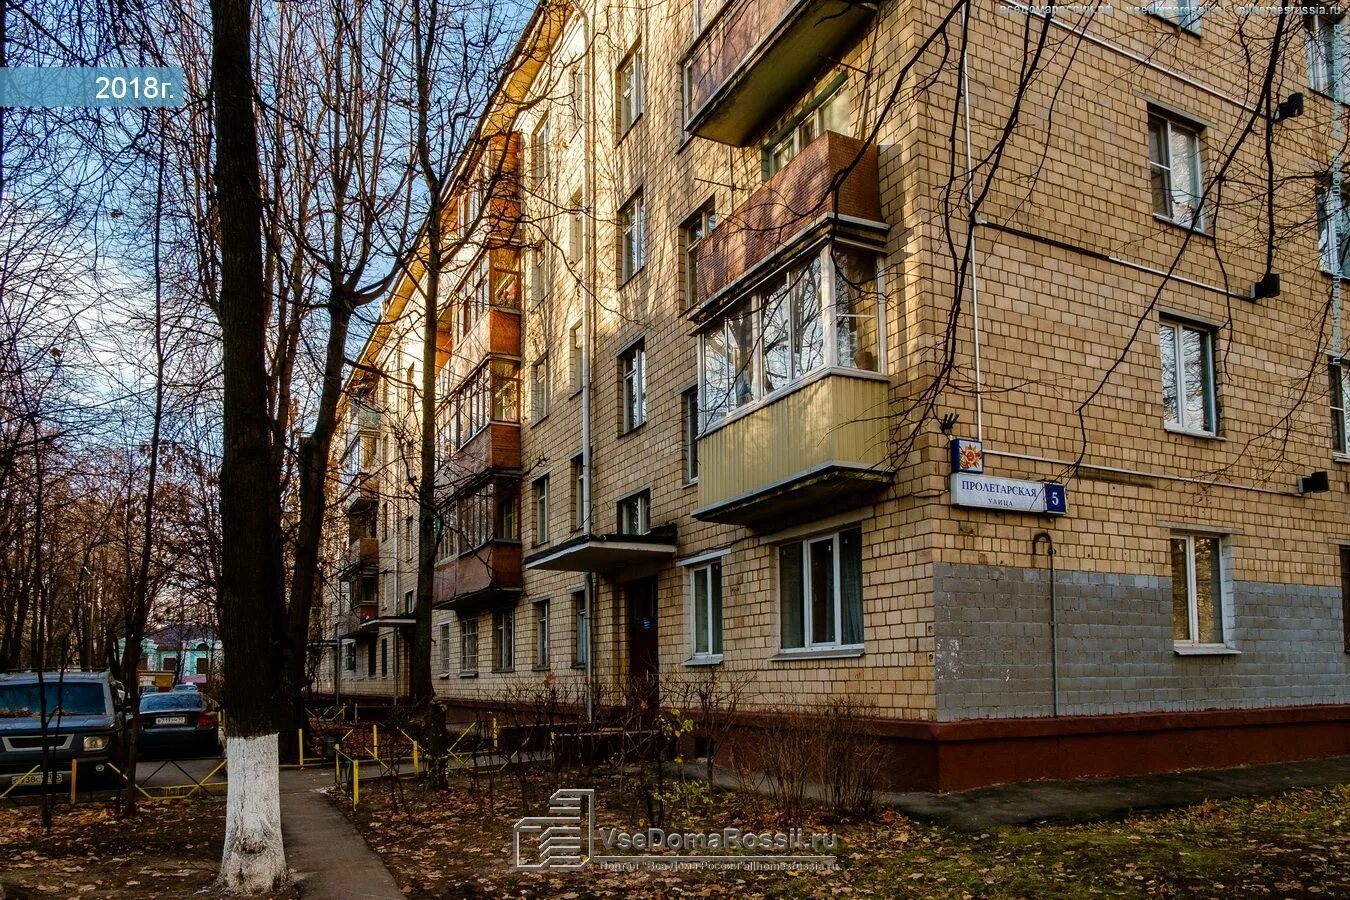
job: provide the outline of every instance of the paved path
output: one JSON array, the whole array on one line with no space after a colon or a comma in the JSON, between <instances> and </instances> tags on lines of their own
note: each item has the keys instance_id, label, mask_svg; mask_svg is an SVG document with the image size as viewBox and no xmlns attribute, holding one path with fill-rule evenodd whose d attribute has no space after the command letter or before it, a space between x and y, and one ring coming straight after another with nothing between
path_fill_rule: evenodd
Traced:
<instances>
[{"instance_id":1,"label":"paved path","mask_svg":"<svg viewBox=\"0 0 1350 900\"><path fill-rule=\"evenodd\" d=\"M280 775L282 826L288 864L299 883L302 896L322 899L377 898L381 900L400 900L404 896L384 864L330 799L317 791L333 784L331 769L283 769Z\"/></svg>"}]
</instances>

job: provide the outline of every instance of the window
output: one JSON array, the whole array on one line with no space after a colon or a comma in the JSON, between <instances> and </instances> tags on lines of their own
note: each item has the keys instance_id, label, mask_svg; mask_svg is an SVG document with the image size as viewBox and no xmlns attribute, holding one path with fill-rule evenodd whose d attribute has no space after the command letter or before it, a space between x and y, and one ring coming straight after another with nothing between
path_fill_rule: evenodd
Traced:
<instances>
[{"instance_id":1,"label":"window","mask_svg":"<svg viewBox=\"0 0 1350 900\"><path fill-rule=\"evenodd\" d=\"M766 180L779 172L808 145L826 131L847 135L851 133L851 95L844 80L838 79L807 105L806 109L789 120L786 124L771 135L764 148L763 175Z\"/></svg>"},{"instance_id":2,"label":"window","mask_svg":"<svg viewBox=\"0 0 1350 900\"><path fill-rule=\"evenodd\" d=\"M690 570L692 612L691 616L692 634L692 651L694 658L720 657L723 651L722 642L722 617L721 562L714 562Z\"/></svg>"},{"instance_id":3,"label":"window","mask_svg":"<svg viewBox=\"0 0 1350 900\"><path fill-rule=\"evenodd\" d=\"M177 673L178 667L178 657L174 656L163 656L161 659L161 671L169 671Z\"/></svg>"},{"instance_id":4,"label":"window","mask_svg":"<svg viewBox=\"0 0 1350 900\"><path fill-rule=\"evenodd\" d=\"M494 506L494 539L501 541L519 541L518 500L518 491L515 485L504 483L498 483L493 486Z\"/></svg>"},{"instance_id":5,"label":"window","mask_svg":"<svg viewBox=\"0 0 1350 900\"><path fill-rule=\"evenodd\" d=\"M1165 421L1168 426L1193 433L1215 434L1217 417L1213 344L1213 333L1209 329L1163 320L1160 324L1160 349Z\"/></svg>"},{"instance_id":6,"label":"window","mask_svg":"<svg viewBox=\"0 0 1350 900\"><path fill-rule=\"evenodd\" d=\"M1340 546L1339 551L1341 578L1342 602L1343 647L1345 653L1350 653L1350 546Z\"/></svg>"},{"instance_id":7,"label":"window","mask_svg":"<svg viewBox=\"0 0 1350 900\"><path fill-rule=\"evenodd\" d=\"M388 676L388 664L389 660L388 647L388 638L381 638L379 643L380 649L380 676L383 678Z\"/></svg>"},{"instance_id":8,"label":"window","mask_svg":"<svg viewBox=\"0 0 1350 900\"><path fill-rule=\"evenodd\" d=\"M535 643L534 650L534 669L543 670L549 668L549 618L550 602L547 598L535 603L534 613L535 617L534 630Z\"/></svg>"},{"instance_id":9,"label":"window","mask_svg":"<svg viewBox=\"0 0 1350 900\"><path fill-rule=\"evenodd\" d=\"M551 171L550 154L550 132L548 118L543 118L536 127L531 141L532 151L532 176L535 187L541 193L546 190Z\"/></svg>"},{"instance_id":10,"label":"window","mask_svg":"<svg viewBox=\"0 0 1350 900\"><path fill-rule=\"evenodd\" d=\"M1224 622L1224 543L1221 537L1204 535L1173 535L1170 542L1172 569L1172 587L1174 639L1178 645L1219 646L1225 643Z\"/></svg>"},{"instance_id":11,"label":"window","mask_svg":"<svg viewBox=\"0 0 1350 900\"><path fill-rule=\"evenodd\" d=\"M549 412L550 397L549 390L549 373L548 364L549 358L546 353L534 363L531 370L531 406L532 418L536 422L546 417Z\"/></svg>"},{"instance_id":12,"label":"window","mask_svg":"<svg viewBox=\"0 0 1350 900\"><path fill-rule=\"evenodd\" d=\"M620 534L637 535L645 534L650 531L650 492L645 490L618 501L618 530Z\"/></svg>"},{"instance_id":13,"label":"window","mask_svg":"<svg viewBox=\"0 0 1350 900\"><path fill-rule=\"evenodd\" d=\"M585 525L585 472L583 456L579 455L571 459L571 527L573 531L580 531Z\"/></svg>"},{"instance_id":14,"label":"window","mask_svg":"<svg viewBox=\"0 0 1350 900\"><path fill-rule=\"evenodd\" d=\"M703 241L716 227L716 214L711 200L681 226L682 257L683 267L682 287L684 308L688 309L696 304L699 300L697 280L697 252Z\"/></svg>"},{"instance_id":15,"label":"window","mask_svg":"<svg viewBox=\"0 0 1350 900\"><path fill-rule=\"evenodd\" d=\"M1333 450L1340 454L1350 453L1347 437L1350 433L1350 410L1347 406L1346 387L1347 378L1346 365L1333 362L1329 367L1329 397L1333 443Z\"/></svg>"},{"instance_id":16,"label":"window","mask_svg":"<svg viewBox=\"0 0 1350 900\"><path fill-rule=\"evenodd\" d=\"M779 547L779 580L782 648L786 650L818 648L857 647L863 644L861 528L853 528L832 535L784 544Z\"/></svg>"},{"instance_id":17,"label":"window","mask_svg":"<svg viewBox=\"0 0 1350 900\"><path fill-rule=\"evenodd\" d=\"M581 391L583 378L583 345L582 324L578 321L569 328L569 379L572 392Z\"/></svg>"},{"instance_id":18,"label":"window","mask_svg":"<svg viewBox=\"0 0 1350 900\"><path fill-rule=\"evenodd\" d=\"M645 204L641 191L619 210L619 279L621 284L632 278L645 264L645 239L646 235Z\"/></svg>"},{"instance_id":19,"label":"window","mask_svg":"<svg viewBox=\"0 0 1350 900\"><path fill-rule=\"evenodd\" d=\"M367 677L372 678L376 677L377 667L376 645L373 641L367 645Z\"/></svg>"},{"instance_id":20,"label":"window","mask_svg":"<svg viewBox=\"0 0 1350 900\"><path fill-rule=\"evenodd\" d=\"M1154 214L1186 227L1204 229L1201 202L1203 194L1199 134L1198 129L1154 113L1149 116L1149 152Z\"/></svg>"},{"instance_id":21,"label":"window","mask_svg":"<svg viewBox=\"0 0 1350 900\"><path fill-rule=\"evenodd\" d=\"M622 411L622 432L628 432L643 424L646 419L646 381L645 346L643 342L639 342L620 356L621 395Z\"/></svg>"},{"instance_id":22,"label":"window","mask_svg":"<svg viewBox=\"0 0 1350 900\"><path fill-rule=\"evenodd\" d=\"M531 299L536 303L543 300L551 290L552 284L552 276L550 264L550 251L548 247L540 245L530 248Z\"/></svg>"},{"instance_id":23,"label":"window","mask_svg":"<svg viewBox=\"0 0 1350 900\"><path fill-rule=\"evenodd\" d=\"M442 674L449 674L451 670L452 660L451 638L450 637L451 627L449 622L444 622L439 625L439 644L440 670Z\"/></svg>"},{"instance_id":24,"label":"window","mask_svg":"<svg viewBox=\"0 0 1350 900\"><path fill-rule=\"evenodd\" d=\"M404 555L405 560L412 560L415 543L413 535L415 530L414 525L415 520L414 516L410 515L405 517L403 533Z\"/></svg>"},{"instance_id":25,"label":"window","mask_svg":"<svg viewBox=\"0 0 1350 900\"><path fill-rule=\"evenodd\" d=\"M406 405L408 410L411 411L415 408L416 396L415 369L413 365L408 365L406 372Z\"/></svg>"},{"instance_id":26,"label":"window","mask_svg":"<svg viewBox=\"0 0 1350 900\"><path fill-rule=\"evenodd\" d=\"M415 593L412 589L404 592L404 603L402 611L405 614L410 614L414 611L415 597Z\"/></svg>"},{"instance_id":27,"label":"window","mask_svg":"<svg viewBox=\"0 0 1350 900\"><path fill-rule=\"evenodd\" d=\"M519 374L517 362L492 358L466 379L453 398L453 420L451 430L456 449L461 448L493 421L512 423L519 422Z\"/></svg>"},{"instance_id":28,"label":"window","mask_svg":"<svg viewBox=\"0 0 1350 900\"><path fill-rule=\"evenodd\" d=\"M357 667L356 652L356 646L354 642L345 642L343 645L343 670L355 673Z\"/></svg>"},{"instance_id":29,"label":"window","mask_svg":"<svg viewBox=\"0 0 1350 900\"><path fill-rule=\"evenodd\" d=\"M644 101L643 67L641 49L636 47L620 66L616 74L617 119L619 136L625 134L643 113Z\"/></svg>"},{"instance_id":30,"label":"window","mask_svg":"<svg viewBox=\"0 0 1350 900\"><path fill-rule=\"evenodd\" d=\"M698 479L698 442L700 434L700 418L697 388L692 388L681 394L683 421L685 479L686 483L695 483Z\"/></svg>"},{"instance_id":31,"label":"window","mask_svg":"<svg viewBox=\"0 0 1350 900\"><path fill-rule=\"evenodd\" d=\"M571 198L568 219L568 259L574 263L581 261L583 250L584 229L581 191L577 190Z\"/></svg>"},{"instance_id":32,"label":"window","mask_svg":"<svg viewBox=\"0 0 1350 900\"><path fill-rule=\"evenodd\" d=\"M1333 208L1334 193L1324 185L1317 192L1318 240L1321 271L1328 273L1338 272L1344 278L1350 278L1350 195L1343 193L1338 208Z\"/></svg>"},{"instance_id":33,"label":"window","mask_svg":"<svg viewBox=\"0 0 1350 900\"><path fill-rule=\"evenodd\" d=\"M572 592L572 602L574 613L575 632L574 637L574 666L580 668L586 667L589 659L589 615L585 590Z\"/></svg>"},{"instance_id":34,"label":"window","mask_svg":"<svg viewBox=\"0 0 1350 900\"><path fill-rule=\"evenodd\" d=\"M584 118L584 75L581 62L576 62L569 69L567 75L567 87L571 116L571 121L574 128L579 127Z\"/></svg>"},{"instance_id":35,"label":"window","mask_svg":"<svg viewBox=\"0 0 1350 900\"><path fill-rule=\"evenodd\" d=\"M837 353L837 365L871 371L879 371L878 297L875 260L855 253L834 253L833 257L835 277L834 291Z\"/></svg>"},{"instance_id":36,"label":"window","mask_svg":"<svg viewBox=\"0 0 1350 900\"><path fill-rule=\"evenodd\" d=\"M1197 7L1196 0L1155 0L1148 7L1149 13L1172 22L1182 28L1195 32L1199 31L1201 15L1201 10Z\"/></svg>"},{"instance_id":37,"label":"window","mask_svg":"<svg viewBox=\"0 0 1350 900\"><path fill-rule=\"evenodd\" d=\"M513 670L514 666L514 610L499 610L493 614L494 656L494 671L504 672Z\"/></svg>"},{"instance_id":38,"label":"window","mask_svg":"<svg viewBox=\"0 0 1350 900\"><path fill-rule=\"evenodd\" d=\"M700 33L712 20L725 4L725 0L695 0L695 34Z\"/></svg>"},{"instance_id":39,"label":"window","mask_svg":"<svg viewBox=\"0 0 1350 900\"><path fill-rule=\"evenodd\" d=\"M478 655L479 651L478 642L479 623L477 618L461 619L460 652L460 671L464 674L475 674L478 670Z\"/></svg>"},{"instance_id":40,"label":"window","mask_svg":"<svg viewBox=\"0 0 1350 900\"><path fill-rule=\"evenodd\" d=\"M534 527L535 531L535 544L541 544L549 541L549 477L545 475L535 480L533 484L535 519Z\"/></svg>"},{"instance_id":41,"label":"window","mask_svg":"<svg viewBox=\"0 0 1350 900\"><path fill-rule=\"evenodd\" d=\"M204 656L199 656L194 659L193 668L193 674L199 676L205 676L209 674L210 666L210 661L208 657Z\"/></svg>"}]
</instances>

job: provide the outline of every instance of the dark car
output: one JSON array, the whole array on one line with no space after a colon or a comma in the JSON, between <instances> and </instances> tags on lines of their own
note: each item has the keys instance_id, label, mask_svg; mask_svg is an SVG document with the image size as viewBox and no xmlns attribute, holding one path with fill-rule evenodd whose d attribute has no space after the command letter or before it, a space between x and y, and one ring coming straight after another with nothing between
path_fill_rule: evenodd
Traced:
<instances>
[{"instance_id":1,"label":"dark car","mask_svg":"<svg viewBox=\"0 0 1350 900\"><path fill-rule=\"evenodd\" d=\"M218 716L208 705L206 698L199 691L172 691L143 694L140 701L139 726L139 746L144 753L173 754L217 755L220 749Z\"/></svg>"},{"instance_id":2,"label":"dark car","mask_svg":"<svg viewBox=\"0 0 1350 900\"><path fill-rule=\"evenodd\" d=\"M0 675L0 794L13 787L39 786L45 779L50 785L67 784L74 768L77 785L91 786L119 780L113 765L122 755L124 729L123 704L125 695L121 685L106 672L28 672ZM44 743L48 749L47 768L43 770Z\"/></svg>"}]
</instances>

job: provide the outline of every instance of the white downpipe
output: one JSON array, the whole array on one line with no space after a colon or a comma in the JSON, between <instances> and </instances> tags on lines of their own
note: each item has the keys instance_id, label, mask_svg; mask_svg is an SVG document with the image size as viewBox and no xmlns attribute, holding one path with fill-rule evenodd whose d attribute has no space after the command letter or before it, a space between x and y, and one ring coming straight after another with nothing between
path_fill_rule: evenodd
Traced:
<instances>
[{"instance_id":1,"label":"white downpipe","mask_svg":"<svg viewBox=\"0 0 1350 900\"><path fill-rule=\"evenodd\" d=\"M1341 276L1342 206L1342 152L1343 132L1340 106L1345 95L1343 82L1344 72L1337 55L1333 53L1331 62L1332 70L1332 90L1336 99L1332 133L1333 151L1330 194L1328 204L1332 278L1331 316L1332 320L1332 357L1338 364L1341 358L1343 338L1341 316L1342 311ZM1340 49L1345 39L1344 25L1338 20L1333 25L1333 46Z\"/></svg>"},{"instance_id":2,"label":"white downpipe","mask_svg":"<svg viewBox=\"0 0 1350 900\"><path fill-rule=\"evenodd\" d=\"M969 213L967 232L967 255L970 260L970 281L973 345L977 439L983 443L983 389L981 357L977 250L975 241L973 183L974 178L970 112L971 96L969 88L967 47L963 41L960 65L960 74L962 89L966 160L967 164L966 195ZM968 24L969 0L965 0L962 10L963 31L968 35Z\"/></svg>"},{"instance_id":3,"label":"white downpipe","mask_svg":"<svg viewBox=\"0 0 1350 900\"><path fill-rule=\"evenodd\" d=\"M280 817L278 735L274 733L255 737L229 737L226 742L227 767L230 774L227 794L226 827L221 866L217 884L225 893L256 894L272 890L286 880L287 874Z\"/></svg>"}]
</instances>

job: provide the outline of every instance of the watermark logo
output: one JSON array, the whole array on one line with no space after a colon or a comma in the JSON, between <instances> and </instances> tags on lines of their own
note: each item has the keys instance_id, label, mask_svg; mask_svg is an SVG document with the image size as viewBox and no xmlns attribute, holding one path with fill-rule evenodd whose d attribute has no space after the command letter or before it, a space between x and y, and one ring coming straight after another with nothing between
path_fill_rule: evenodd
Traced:
<instances>
[{"instance_id":1,"label":"watermark logo","mask_svg":"<svg viewBox=\"0 0 1350 900\"><path fill-rule=\"evenodd\" d=\"M755 871L828 871L837 868L837 859L832 853L839 843L836 834L796 828L773 832L730 827L696 831L670 831L659 827L633 832L612 828L596 829L593 789L560 789L550 797L547 815L522 817L513 827L514 868L527 871L576 871L592 866L613 870L658 870L674 871L704 869ZM620 852L596 854L597 835L602 850Z\"/></svg>"}]
</instances>

